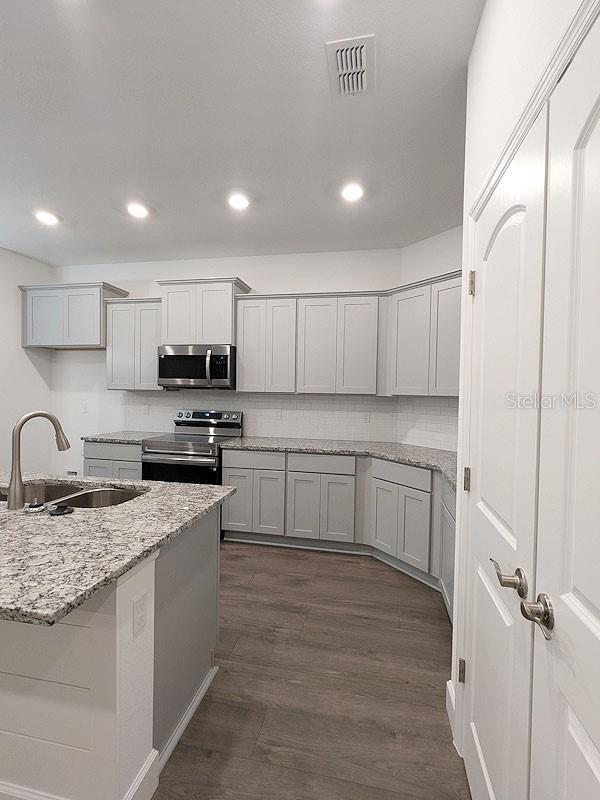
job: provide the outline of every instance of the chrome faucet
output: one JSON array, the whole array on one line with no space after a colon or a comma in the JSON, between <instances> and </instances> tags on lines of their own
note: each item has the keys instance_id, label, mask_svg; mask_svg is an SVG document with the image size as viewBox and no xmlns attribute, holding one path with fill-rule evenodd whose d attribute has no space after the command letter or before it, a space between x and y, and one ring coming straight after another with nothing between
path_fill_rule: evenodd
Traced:
<instances>
[{"instance_id":1,"label":"chrome faucet","mask_svg":"<svg viewBox=\"0 0 600 800\"><path fill-rule=\"evenodd\" d=\"M41 411L33 411L20 418L13 428L12 439L12 461L10 481L8 491L7 506L8 510L17 510L24 507L24 489L21 468L21 431L26 422L33 418L40 417L48 419L52 424L55 430L57 447L59 451L64 451L70 448L70 444L57 417L49 412Z\"/></svg>"}]
</instances>

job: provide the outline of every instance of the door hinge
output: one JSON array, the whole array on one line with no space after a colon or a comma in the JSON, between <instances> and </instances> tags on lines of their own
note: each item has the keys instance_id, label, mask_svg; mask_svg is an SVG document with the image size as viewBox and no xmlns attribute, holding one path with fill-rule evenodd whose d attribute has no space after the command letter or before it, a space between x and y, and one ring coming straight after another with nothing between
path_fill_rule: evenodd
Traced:
<instances>
[{"instance_id":1,"label":"door hinge","mask_svg":"<svg viewBox=\"0 0 600 800\"><path fill-rule=\"evenodd\" d=\"M469 493L471 486L471 467L464 467L463 484L463 490Z\"/></svg>"},{"instance_id":2,"label":"door hinge","mask_svg":"<svg viewBox=\"0 0 600 800\"><path fill-rule=\"evenodd\" d=\"M476 272L470 269L468 279L468 294L475 297L476 277Z\"/></svg>"},{"instance_id":3,"label":"door hinge","mask_svg":"<svg viewBox=\"0 0 600 800\"><path fill-rule=\"evenodd\" d=\"M460 658L458 662L458 682L465 684L466 668L466 662L464 658Z\"/></svg>"}]
</instances>

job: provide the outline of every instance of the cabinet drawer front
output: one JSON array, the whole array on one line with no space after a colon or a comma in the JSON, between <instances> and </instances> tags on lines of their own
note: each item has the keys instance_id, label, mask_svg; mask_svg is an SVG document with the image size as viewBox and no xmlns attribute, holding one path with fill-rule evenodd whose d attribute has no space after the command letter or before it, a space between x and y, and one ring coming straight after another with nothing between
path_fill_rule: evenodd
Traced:
<instances>
[{"instance_id":1,"label":"cabinet drawer front","mask_svg":"<svg viewBox=\"0 0 600 800\"><path fill-rule=\"evenodd\" d=\"M224 467L232 467L258 469L273 470L285 470L285 453L275 452L247 451L237 450L222 450L222 463Z\"/></svg>"},{"instance_id":2,"label":"cabinet drawer front","mask_svg":"<svg viewBox=\"0 0 600 800\"><path fill-rule=\"evenodd\" d=\"M446 480L442 478L442 500L448 511L454 520L456 519L456 492L450 486Z\"/></svg>"},{"instance_id":3,"label":"cabinet drawer front","mask_svg":"<svg viewBox=\"0 0 600 800\"><path fill-rule=\"evenodd\" d=\"M94 442L84 442L84 458L99 459L108 459L118 461L141 461L141 444L118 444Z\"/></svg>"},{"instance_id":4,"label":"cabinet drawer front","mask_svg":"<svg viewBox=\"0 0 600 800\"><path fill-rule=\"evenodd\" d=\"M385 461L380 459L372 459L372 473L373 477L418 489L422 491L431 492L431 471L426 469L415 467L408 465Z\"/></svg>"},{"instance_id":5,"label":"cabinet drawer front","mask_svg":"<svg viewBox=\"0 0 600 800\"><path fill-rule=\"evenodd\" d=\"M355 475L355 456L317 455L298 453L290 453L288 456L288 470L295 471L349 475Z\"/></svg>"}]
</instances>

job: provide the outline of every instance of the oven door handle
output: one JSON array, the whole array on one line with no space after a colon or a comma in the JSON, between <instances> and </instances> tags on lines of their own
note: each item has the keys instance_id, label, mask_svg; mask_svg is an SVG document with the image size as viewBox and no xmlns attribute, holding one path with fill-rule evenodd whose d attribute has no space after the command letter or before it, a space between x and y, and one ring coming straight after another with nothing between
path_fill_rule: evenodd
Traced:
<instances>
[{"instance_id":1,"label":"oven door handle","mask_svg":"<svg viewBox=\"0 0 600 800\"><path fill-rule=\"evenodd\" d=\"M183 455L179 456L168 454L157 454L144 452L142 455L142 462L149 462L162 464L177 463L183 463L193 465L213 466L217 467L218 463L217 459L208 457L188 456Z\"/></svg>"},{"instance_id":2,"label":"oven door handle","mask_svg":"<svg viewBox=\"0 0 600 800\"><path fill-rule=\"evenodd\" d=\"M212 383L211 370L212 349L209 346L206 353L206 377L208 386L211 386Z\"/></svg>"}]
</instances>

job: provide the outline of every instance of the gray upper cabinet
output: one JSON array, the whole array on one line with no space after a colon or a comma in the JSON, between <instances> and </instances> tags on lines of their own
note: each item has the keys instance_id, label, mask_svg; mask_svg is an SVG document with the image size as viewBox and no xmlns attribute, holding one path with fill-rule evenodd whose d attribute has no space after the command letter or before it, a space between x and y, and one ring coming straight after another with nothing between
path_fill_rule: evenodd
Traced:
<instances>
[{"instance_id":1,"label":"gray upper cabinet","mask_svg":"<svg viewBox=\"0 0 600 800\"><path fill-rule=\"evenodd\" d=\"M21 286L23 305L22 339L24 347L43 347L57 349L101 349L105 347L106 337L106 318L105 301L127 296L128 292L104 283L91 283L48 286Z\"/></svg>"},{"instance_id":2,"label":"gray upper cabinet","mask_svg":"<svg viewBox=\"0 0 600 800\"><path fill-rule=\"evenodd\" d=\"M160 390L157 381L157 350L160 343L161 329L161 300L115 300L107 303L107 381L109 389L134 390Z\"/></svg>"},{"instance_id":3,"label":"gray upper cabinet","mask_svg":"<svg viewBox=\"0 0 600 800\"><path fill-rule=\"evenodd\" d=\"M427 285L414 289L399 292L391 296L391 395L427 395L429 391L429 355L431 286Z\"/></svg>"},{"instance_id":4,"label":"gray upper cabinet","mask_svg":"<svg viewBox=\"0 0 600 800\"><path fill-rule=\"evenodd\" d=\"M326 297L318 298L301 298L298 302L298 339L297 362L297 389L299 393L336 393L337 323L337 298Z\"/></svg>"},{"instance_id":5,"label":"gray upper cabinet","mask_svg":"<svg viewBox=\"0 0 600 800\"><path fill-rule=\"evenodd\" d=\"M295 366L296 356L296 298L269 299L248 297L237 300L237 391L258 392L281 392L294 393L296 386Z\"/></svg>"},{"instance_id":6,"label":"gray upper cabinet","mask_svg":"<svg viewBox=\"0 0 600 800\"><path fill-rule=\"evenodd\" d=\"M461 277L433 284L431 288L431 318L429 374L429 395L458 396L459 390L460 334L461 300Z\"/></svg>"},{"instance_id":7,"label":"gray upper cabinet","mask_svg":"<svg viewBox=\"0 0 600 800\"><path fill-rule=\"evenodd\" d=\"M238 278L216 278L203 280L158 281L162 295L162 344L236 344L235 329L234 298L239 293L247 293L251 288Z\"/></svg>"}]
</instances>

